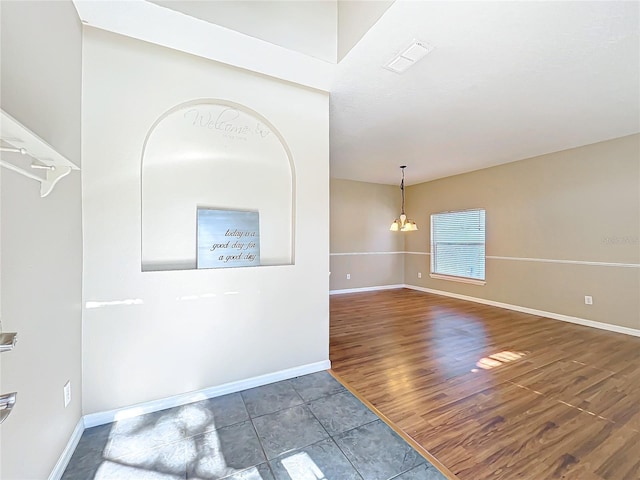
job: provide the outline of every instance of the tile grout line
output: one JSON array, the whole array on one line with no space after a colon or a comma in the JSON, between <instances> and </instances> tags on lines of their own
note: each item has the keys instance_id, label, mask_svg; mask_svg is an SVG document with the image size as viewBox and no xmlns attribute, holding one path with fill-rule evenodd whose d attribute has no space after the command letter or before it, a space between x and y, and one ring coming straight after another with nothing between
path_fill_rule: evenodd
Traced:
<instances>
[{"instance_id":1,"label":"tile grout line","mask_svg":"<svg viewBox=\"0 0 640 480\"><path fill-rule=\"evenodd\" d=\"M372 404L362 396L345 381L331 368L328 372L340 383L367 407L374 413L386 424L412 447L424 458L449 480L459 480L459 478L433 455L420 445L409 435L396 425L385 415Z\"/></svg>"},{"instance_id":2,"label":"tile grout line","mask_svg":"<svg viewBox=\"0 0 640 480\"><path fill-rule=\"evenodd\" d=\"M344 450L340 446L333 436L330 436L331 439L343 455L362 479L365 479L364 475L351 460ZM346 433L361 427L365 425L368 425L376 421L380 420L379 418L377 419L359 426L341 433L339 435Z\"/></svg>"},{"instance_id":3,"label":"tile grout line","mask_svg":"<svg viewBox=\"0 0 640 480\"><path fill-rule=\"evenodd\" d=\"M318 423L320 424L327 434L329 439L336 447L339 451L344 457L361 479L364 479L364 476L343 450L335 439L324 426L320 420L309 406L309 410ZM338 395L349 391L345 389L346 390L341 391L312 400L308 404L321 398L327 398ZM341 434L354 429L352 429L339 433ZM373 421L368 423L366 424L373 423ZM354 427L355 429L360 427ZM341 384L344 387L345 386Z\"/></svg>"},{"instance_id":4,"label":"tile grout line","mask_svg":"<svg viewBox=\"0 0 640 480\"><path fill-rule=\"evenodd\" d=\"M361 479L365 479L361 471L355 466L336 441L334 437L326 428L310 407L310 404L318 400L328 398L342 394L351 392L339 382L342 388L340 391L318 397L308 401L304 399L291 380L291 379L281 381L288 383L303 402L303 403L284 408L267 414L257 416L254 418L258 418L269 415L300 406L304 406L325 432L327 436L324 438L306 445L297 447L290 451L300 451L311 446L328 440L334 444L338 450L344 457ZM379 417L373 420L344 431L335 435L340 435L364 426L381 420ZM271 461L275 461L289 452L285 452L270 460L266 459L271 468ZM265 454L265 458L268 458L259 437L258 435L259 442ZM253 426L255 431L255 425L253 425L253 417L249 414ZM407 472L403 471L397 475L400 475ZM356 396L355 399L360 401ZM244 403L244 396L242 398ZM335 377L331 377L335 380Z\"/></svg>"},{"instance_id":5,"label":"tile grout line","mask_svg":"<svg viewBox=\"0 0 640 480\"><path fill-rule=\"evenodd\" d=\"M260 418L265 416L270 415L301 406L305 407L326 433L327 437L303 446L297 447L291 451L301 450L315 444L328 439L336 443L324 426L319 420L308 406L313 400L307 402L298 391L291 381L293 379L287 379L276 383L287 383L296 394L302 403L297 404L271 412L253 417L249 412L242 392L238 392L240 395L254 430L270 471L274 477L273 470L271 467L271 461L274 461L281 457L288 452L284 452L272 459L269 459L263 445L254 423L254 419ZM328 395L320 398L324 398L331 395ZM342 452L339 448L336 444L336 447ZM254 387L258 389L262 387ZM356 472L360 473L356 468Z\"/></svg>"},{"instance_id":6,"label":"tile grout line","mask_svg":"<svg viewBox=\"0 0 640 480\"><path fill-rule=\"evenodd\" d=\"M305 400L304 400L295 389L292 384L291 386L300 399L301 403L278 409L274 411L258 415L254 417L248 412L248 408L246 408L246 403L245 406L250 419L257 418L272 414L281 412L290 408L293 408L305 404ZM286 380L283 380L269 384L263 385L258 387L254 387L250 389L238 392L241 396L244 404L244 396L242 396L242 393L249 390L259 389L260 388L281 383L289 383L290 379Z\"/></svg>"},{"instance_id":7,"label":"tile grout line","mask_svg":"<svg viewBox=\"0 0 640 480\"><path fill-rule=\"evenodd\" d=\"M307 410L318 423L328 436L325 438L309 444L292 449L292 451L298 451L325 440L328 439L333 440L329 433L319 420L315 415L308 405L311 401L307 402L298 391L292 381L292 379L287 379L282 382L287 382L302 401L303 403L282 409L277 411L280 412L290 408L294 408L300 406L304 406ZM288 452L284 452L273 459L274 460L281 457Z\"/></svg>"},{"instance_id":8,"label":"tile grout line","mask_svg":"<svg viewBox=\"0 0 640 480\"><path fill-rule=\"evenodd\" d=\"M249 418L249 420L254 431L264 457L268 468L274 478L275 478L274 472L271 467L270 461L267 455L261 440L254 423L254 419L249 412L243 394L242 396L242 391L237 393L240 395L241 400ZM256 387L259 388L261 387Z\"/></svg>"}]
</instances>

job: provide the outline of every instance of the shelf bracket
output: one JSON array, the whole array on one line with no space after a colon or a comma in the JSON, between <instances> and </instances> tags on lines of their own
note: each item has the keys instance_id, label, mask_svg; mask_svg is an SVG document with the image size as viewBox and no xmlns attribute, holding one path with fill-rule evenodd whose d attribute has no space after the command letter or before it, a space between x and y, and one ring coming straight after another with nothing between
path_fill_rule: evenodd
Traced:
<instances>
[{"instance_id":1,"label":"shelf bracket","mask_svg":"<svg viewBox=\"0 0 640 480\"><path fill-rule=\"evenodd\" d=\"M47 168L45 178L40 177L7 161L0 160L0 165L24 176L40 182L41 185L40 190L40 196L45 197L49 194L60 179L66 176L71 172L72 168L59 166L61 167L52 166ZM39 168L39 165L32 165L33 168Z\"/></svg>"},{"instance_id":2,"label":"shelf bracket","mask_svg":"<svg viewBox=\"0 0 640 480\"><path fill-rule=\"evenodd\" d=\"M0 425L4 422L11 412L15 405L16 401L17 393L13 391L12 393L0 395Z\"/></svg>"},{"instance_id":3,"label":"shelf bracket","mask_svg":"<svg viewBox=\"0 0 640 480\"><path fill-rule=\"evenodd\" d=\"M13 332L6 333L0 333L0 353L10 351L14 348L17 342L17 333Z\"/></svg>"},{"instance_id":4,"label":"shelf bracket","mask_svg":"<svg viewBox=\"0 0 640 480\"><path fill-rule=\"evenodd\" d=\"M73 170L80 170L76 165L58 152L49 144L4 111L0 110L0 140L10 145L9 147L0 145L0 150L14 156L11 163L5 159L0 159L0 165L26 177L37 181L41 184L40 191L40 196L45 197L51 192L60 179L66 176ZM38 161L30 164L32 169L46 170L45 176L40 176L20 166L19 156L27 156Z\"/></svg>"},{"instance_id":5,"label":"shelf bracket","mask_svg":"<svg viewBox=\"0 0 640 480\"><path fill-rule=\"evenodd\" d=\"M46 174L46 178L41 182L41 186L40 193L41 197L46 197L53 189L60 179L66 176L71 172L72 168L68 167L56 167L52 170L47 170Z\"/></svg>"}]
</instances>

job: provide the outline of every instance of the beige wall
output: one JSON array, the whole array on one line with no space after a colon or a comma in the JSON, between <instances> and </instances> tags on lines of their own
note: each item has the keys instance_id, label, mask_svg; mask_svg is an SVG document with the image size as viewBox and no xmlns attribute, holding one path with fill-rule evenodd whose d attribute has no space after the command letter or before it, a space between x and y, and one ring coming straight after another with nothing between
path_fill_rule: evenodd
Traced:
<instances>
[{"instance_id":1,"label":"beige wall","mask_svg":"<svg viewBox=\"0 0 640 480\"><path fill-rule=\"evenodd\" d=\"M62 179L49 196L41 199L39 183L5 169L1 174L0 199L2 325L5 331L18 331L18 344L12 352L2 354L2 392L18 391L17 403L13 412L0 428L2 441L0 478L7 480L42 480L49 476L81 416L82 393L81 372L81 309L82 239L80 175L77 171ZM81 26L71 1L45 2L3 2L1 6L1 105L4 110L36 133L76 163L80 164ZM63 387L68 379L72 385L72 401L66 409L63 403Z\"/></svg>"},{"instance_id":2,"label":"beige wall","mask_svg":"<svg viewBox=\"0 0 640 480\"><path fill-rule=\"evenodd\" d=\"M331 179L331 290L404 284L640 330L640 135L634 135L407 187L406 214L417 221L420 231L401 234L389 232L386 225L397 213L399 206L399 187ZM486 285L479 286L430 278L430 215L437 212L485 207L487 239ZM361 255L352 254L373 251L407 251L403 254ZM584 305L584 295L593 296L593 306ZM354 221L357 229L349 230Z\"/></svg>"},{"instance_id":3,"label":"beige wall","mask_svg":"<svg viewBox=\"0 0 640 480\"><path fill-rule=\"evenodd\" d=\"M486 286L477 286L429 278L429 255L405 255L405 283L414 285L636 329L640 326L640 135L626 137L412 186L407 188L407 207L421 228L418 234L406 237L405 249L409 252L429 252L429 214L443 211L474 208L486 208ZM593 306L584 305L584 295L593 296ZM584 262L625 264L630 266L593 265ZM552 261L526 261L521 258ZM562 263L557 261L576 261L580 263ZM422 271L422 280L416 277Z\"/></svg>"},{"instance_id":4,"label":"beige wall","mask_svg":"<svg viewBox=\"0 0 640 480\"><path fill-rule=\"evenodd\" d=\"M330 243L331 247L330 266L330 290L336 290L400 284L404 283L404 261L403 257L404 243L403 233L389 231L390 224L400 214L400 187L336 179L330 179ZM345 279L347 274L351 276L349 280Z\"/></svg>"},{"instance_id":5,"label":"beige wall","mask_svg":"<svg viewBox=\"0 0 640 480\"><path fill-rule=\"evenodd\" d=\"M83 137L84 302L94 302L83 309L83 332L84 414L94 413L310 365L328 365L329 325L328 309L329 233L329 165L328 94L89 27L84 32L83 65ZM172 271L141 271L141 158L145 137L151 126L164 112L184 102L210 98L240 104L260 113L280 132L290 150L295 170L295 265ZM232 149L228 151L230 162L234 160Z\"/></svg>"}]
</instances>

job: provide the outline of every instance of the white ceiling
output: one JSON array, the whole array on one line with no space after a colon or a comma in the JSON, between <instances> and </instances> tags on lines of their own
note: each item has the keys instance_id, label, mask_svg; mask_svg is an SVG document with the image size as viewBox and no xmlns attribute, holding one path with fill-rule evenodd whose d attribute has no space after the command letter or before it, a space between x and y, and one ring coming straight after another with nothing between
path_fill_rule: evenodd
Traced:
<instances>
[{"instance_id":1,"label":"white ceiling","mask_svg":"<svg viewBox=\"0 0 640 480\"><path fill-rule=\"evenodd\" d=\"M209 58L330 91L331 177L397 185L400 179L399 165L408 165L405 182L412 184L640 132L640 3L635 1L566 2L406 1L378 2L371 22L389 7L372 28L350 28L363 37L337 65L290 50L305 29L292 29L286 45L278 46L246 35L261 36L251 30L266 16L247 13L241 34L211 23L214 18L199 9L199 19L143 1L101 2L74 0L82 21L88 24ZM410 44L414 37L435 47L433 51L400 76L381 67ZM338 36L347 34L344 21L352 2L338 1ZM296 15L305 18L297 3ZM210 1L199 4L215 6L218 2ZM166 7L174 2L156 1Z\"/></svg>"},{"instance_id":2,"label":"white ceiling","mask_svg":"<svg viewBox=\"0 0 640 480\"><path fill-rule=\"evenodd\" d=\"M331 134L331 176L378 183L399 183L399 165L407 165L407 183L412 184L640 132L640 81L639 2L425 2L397 0L338 66L331 92L330 130ZM433 51L400 76L381 66L410 44L413 37L435 46Z\"/></svg>"}]
</instances>

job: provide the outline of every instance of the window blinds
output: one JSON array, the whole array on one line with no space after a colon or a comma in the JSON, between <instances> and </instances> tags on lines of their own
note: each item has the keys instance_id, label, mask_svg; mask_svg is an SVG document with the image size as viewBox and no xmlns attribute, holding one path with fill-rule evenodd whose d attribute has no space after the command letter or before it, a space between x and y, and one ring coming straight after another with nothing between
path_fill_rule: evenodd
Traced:
<instances>
[{"instance_id":1,"label":"window blinds","mask_svg":"<svg viewBox=\"0 0 640 480\"><path fill-rule=\"evenodd\" d=\"M485 209L479 209L431 214L431 269L433 274L445 275L480 280L485 280Z\"/></svg>"}]
</instances>

